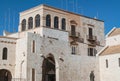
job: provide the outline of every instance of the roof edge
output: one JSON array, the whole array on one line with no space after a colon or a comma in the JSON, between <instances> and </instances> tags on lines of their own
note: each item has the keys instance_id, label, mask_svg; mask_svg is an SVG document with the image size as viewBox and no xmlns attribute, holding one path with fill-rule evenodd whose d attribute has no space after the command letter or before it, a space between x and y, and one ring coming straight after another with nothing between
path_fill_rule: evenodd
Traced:
<instances>
[{"instance_id":1,"label":"roof edge","mask_svg":"<svg viewBox=\"0 0 120 81\"><path fill-rule=\"evenodd\" d=\"M96 56L100 56L103 51L109 47L110 46L105 46L102 50L97 53Z\"/></svg>"},{"instance_id":2,"label":"roof edge","mask_svg":"<svg viewBox=\"0 0 120 81\"><path fill-rule=\"evenodd\" d=\"M68 11L63 9L58 8L45 4L41 4L44 6L56 9L62 11L73 14L77 15L88 18L99 21L104 22L103 20L97 19L83 15L75 13L75 12Z\"/></svg>"},{"instance_id":3,"label":"roof edge","mask_svg":"<svg viewBox=\"0 0 120 81\"><path fill-rule=\"evenodd\" d=\"M55 9L69 13L73 14L84 17L92 19L98 21L105 22L103 20L97 19L83 15L75 13L75 12L68 11L63 9L58 8L45 4L40 4L40 5L30 8L21 12L20 13L20 14L30 10L38 7L43 6L49 7Z\"/></svg>"},{"instance_id":4,"label":"roof edge","mask_svg":"<svg viewBox=\"0 0 120 81\"><path fill-rule=\"evenodd\" d=\"M108 32L106 36L106 38L110 36L109 35L117 28L115 27L114 26L111 30L111 31Z\"/></svg>"},{"instance_id":5,"label":"roof edge","mask_svg":"<svg viewBox=\"0 0 120 81\"><path fill-rule=\"evenodd\" d=\"M20 39L18 38L10 37L4 36L0 36L0 38L4 38L11 39Z\"/></svg>"}]
</instances>

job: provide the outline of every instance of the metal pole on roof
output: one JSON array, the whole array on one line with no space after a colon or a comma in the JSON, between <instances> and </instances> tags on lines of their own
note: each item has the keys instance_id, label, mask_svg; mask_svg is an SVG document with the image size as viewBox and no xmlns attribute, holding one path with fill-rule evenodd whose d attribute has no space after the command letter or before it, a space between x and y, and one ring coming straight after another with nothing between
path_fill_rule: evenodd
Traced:
<instances>
[{"instance_id":1,"label":"metal pole on roof","mask_svg":"<svg viewBox=\"0 0 120 81\"><path fill-rule=\"evenodd\" d=\"M99 18L99 14L97 10L97 20Z\"/></svg>"},{"instance_id":2,"label":"metal pole on roof","mask_svg":"<svg viewBox=\"0 0 120 81\"><path fill-rule=\"evenodd\" d=\"M78 1L76 0L76 11L78 14Z\"/></svg>"},{"instance_id":3,"label":"metal pole on roof","mask_svg":"<svg viewBox=\"0 0 120 81\"><path fill-rule=\"evenodd\" d=\"M66 0L66 10L68 10L68 0Z\"/></svg>"},{"instance_id":4,"label":"metal pole on roof","mask_svg":"<svg viewBox=\"0 0 120 81\"><path fill-rule=\"evenodd\" d=\"M63 8L63 0L61 0L61 8Z\"/></svg>"},{"instance_id":5,"label":"metal pole on roof","mask_svg":"<svg viewBox=\"0 0 120 81\"><path fill-rule=\"evenodd\" d=\"M3 30L6 30L6 13L5 11L4 18L4 27L5 29Z\"/></svg>"},{"instance_id":6,"label":"metal pole on roof","mask_svg":"<svg viewBox=\"0 0 120 81\"><path fill-rule=\"evenodd\" d=\"M8 31L10 31L10 9L9 7L8 14Z\"/></svg>"},{"instance_id":7,"label":"metal pole on roof","mask_svg":"<svg viewBox=\"0 0 120 81\"><path fill-rule=\"evenodd\" d=\"M75 4L74 0L73 1L73 12L75 12L75 9L74 4Z\"/></svg>"},{"instance_id":8,"label":"metal pole on roof","mask_svg":"<svg viewBox=\"0 0 120 81\"><path fill-rule=\"evenodd\" d=\"M15 12L13 12L13 32L15 32L14 28L15 24Z\"/></svg>"}]
</instances>

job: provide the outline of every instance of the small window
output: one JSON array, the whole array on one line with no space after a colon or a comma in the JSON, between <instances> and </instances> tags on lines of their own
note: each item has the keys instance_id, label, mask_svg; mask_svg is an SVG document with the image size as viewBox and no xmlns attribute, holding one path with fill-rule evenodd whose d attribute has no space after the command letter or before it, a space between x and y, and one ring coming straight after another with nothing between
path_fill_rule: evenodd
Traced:
<instances>
[{"instance_id":1,"label":"small window","mask_svg":"<svg viewBox=\"0 0 120 81\"><path fill-rule=\"evenodd\" d=\"M35 81L35 69L33 67L32 72L32 81Z\"/></svg>"},{"instance_id":2,"label":"small window","mask_svg":"<svg viewBox=\"0 0 120 81\"><path fill-rule=\"evenodd\" d=\"M120 66L120 58L118 58L119 68Z\"/></svg>"},{"instance_id":3,"label":"small window","mask_svg":"<svg viewBox=\"0 0 120 81\"><path fill-rule=\"evenodd\" d=\"M35 53L35 41L33 39L32 46L32 52Z\"/></svg>"},{"instance_id":4,"label":"small window","mask_svg":"<svg viewBox=\"0 0 120 81\"><path fill-rule=\"evenodd\" d=\"M46 27L51 27L51 16L50 15L46 15Z\"/></svg>"},{"instance_id":5,"label":"small window","mask_svg":"<svg viewBox=\"0 0 120 81\"><path fill-rule=\"evenodd\" d=\"M24 18L22 21L22 31L25 31L26 29L26 20Z\"/></svg>"},{"instance_id":6,"label":"small window","mask_svg":"<svg viewBox=\"0 0 120 81\"><path fill-rule=\"evenodd\" d=\"M57 29L59 28L59 19L56 15L56 17L54 17L54 28Z\"/></svg>"},{"instance_id":7,"label":"small window","mask_svg":"<svg viewBox=\"0 0 120 81\"><path fill-rule=\"evenodd\" d=\"M66 30L66 21L64 17L62 20L62 30Z\"/></svg>"},{"instance_id":8,"label":"small window","mask_svg":"<svg viewBox=\"0 0 120 81\"><path fill-rule=\"evenodd\" d=\"M8 51L6 47L4 48L3 49L3 54L2 58L3 60L7 60L7 53Z\"/></svg>"},{"instance_id":9,"label":"small window","mask_svg":"<svg viewBox=\"0 0 120 81\"><path fill-rule=\"evenodd\" d=\"M33 18L31 16L28 20L28 29L32 29L33 27Z\"/></svg>"},{"instance_id":10,"label":"small window","mask_svg":"<svg viewBox=\"0 0 120 81\"><path fill-rule=\"evenodd\" d=\"M108 60L106 60L106 68L108 68Z\"/></svg>"},{"instance_id":11,"label":"small window","mask_svg":"<svg viewBox=\"0 0 120 81\"><path fill-rule=\"evenodd\" d=\"M40 15L38 13L35 17L35 27L39 27L40 25Z\"/></svg>"},{"instance_id":12,"label":"small window","mask_svg":"<svg viewBox=\"0 0 120 81\"><path fill-rule=\"evenodd\" d=\"M76 45L72 45L71 48L72 49L72 53L73 55L77 54L77 46Z\"/></svg>"},{"instance_id":13,"label":"small window","mask_svg":"<svg viewBox=\"0 0 120 81\"><path fill-rule=\"evenodd\" d=\"M98 51L94 48L88 48L88 56L96 56L97 52Z\"/></svg>"}]
</instances>

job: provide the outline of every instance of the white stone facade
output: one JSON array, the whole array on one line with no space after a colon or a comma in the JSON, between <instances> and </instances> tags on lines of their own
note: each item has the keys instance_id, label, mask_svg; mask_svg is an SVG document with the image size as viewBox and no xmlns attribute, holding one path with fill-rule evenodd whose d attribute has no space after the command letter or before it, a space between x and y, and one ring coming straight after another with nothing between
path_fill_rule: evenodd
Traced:
<instances>
[{"instance_id":1,"label":"white stone facade","mask_svg":"<svg viewBox=\"0 0 120 81\"><path fill-rule=\"evenodd\" d=\"M1 60L0 65L0 73L3 69L7 71L8 71L12 74L12 78L17 78L26 81L49 81L53 78L56 78L52 81L90 81L90 74L93 70L94 72L94 81L100 81L99 63L98 58L95 54L101 50L103 48L104 44L104 22L100 20L84 16L66 11L52 7L45 5L42 5L35 7L20 13L20 23L18 32L0 37L0 60ZM53 73L52 78L50 74L44 76L47 76L47 78L43 77L44 73L43 74L44 64L44 60L48 59L48 62L51 58L53 59L51 56L55 57L54 58L54 62L50 62L53 63L55 67L55 74L51 69L50 73ZM35 17L38 13L40 16L40 26L36 28L35 25ZM46 27L46 16L48 13L51 17L51 25L50 27ZM3 49L5 46L8 50L8 55L7 60L3 60ZM29 29L28 26L28 20L31 16L33 19L33 28ZM54 17L58 16L58 29L54 29ZM62 30L62 23L61 19L65 17L66 23L65 30ZM26 27L24 31L22 31L22 20L25 19L26 21ZM71 25L75 26L75 30L74 35L71 35L72 28ZM90 27L92 30L92 38L88 37L90 32L89 29ZM92 52L93 54L88 55L88 48L90 48L93 50L90 53ZM49 66L45 68L49 69ZM12 41L13 43L8 43ZM2 40L5 42L1 42ZM33 46L33 42L34 40L34 44ZM74 52L74 54L71 53ZM2 76L1 74L0 77Z\"/></svg>"},{"instance_id":2,"label":"white stone facade","mask_svg":"<svg viewBox=\"0 0 120 81\"><path fill-rule=\"evenodd\" d=\"M114 28L107 34L106 39L106 46L98 53L99 57L99 65L100 77L100 81L119 81L120 79L119 74L120 76L120 70L119 72L120 68L120 28Z\"/></svg>"}]
</instances>

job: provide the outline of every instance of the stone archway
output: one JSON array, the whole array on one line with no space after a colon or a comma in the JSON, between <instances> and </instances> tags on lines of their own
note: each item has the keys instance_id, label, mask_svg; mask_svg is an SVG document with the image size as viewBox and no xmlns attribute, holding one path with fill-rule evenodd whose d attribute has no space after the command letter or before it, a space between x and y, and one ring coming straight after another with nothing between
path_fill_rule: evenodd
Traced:
<instances>
[{"instance_id":1,"label":"stone archway","mask_svg":"<svg viewBox=\"0 0 120 81\"><path fill-rule=\"evenodd\" d=\"M0 81L11 81L12 77L11 72L5 69L1 69L0 72Z\"/></svg>"},{"instance_id":2,"label":"stone archway","mask_svg":"<svg viewBox=\"0 0 120 81\"><path fill-rule=\"evenodd\" d=\"M42 67L42 81L56 81L56 73L55 66L56 68L55 61L55 60L53 56L51 55L46 58L44 58L44 59Z\"/></svg>"}]
</instances>

